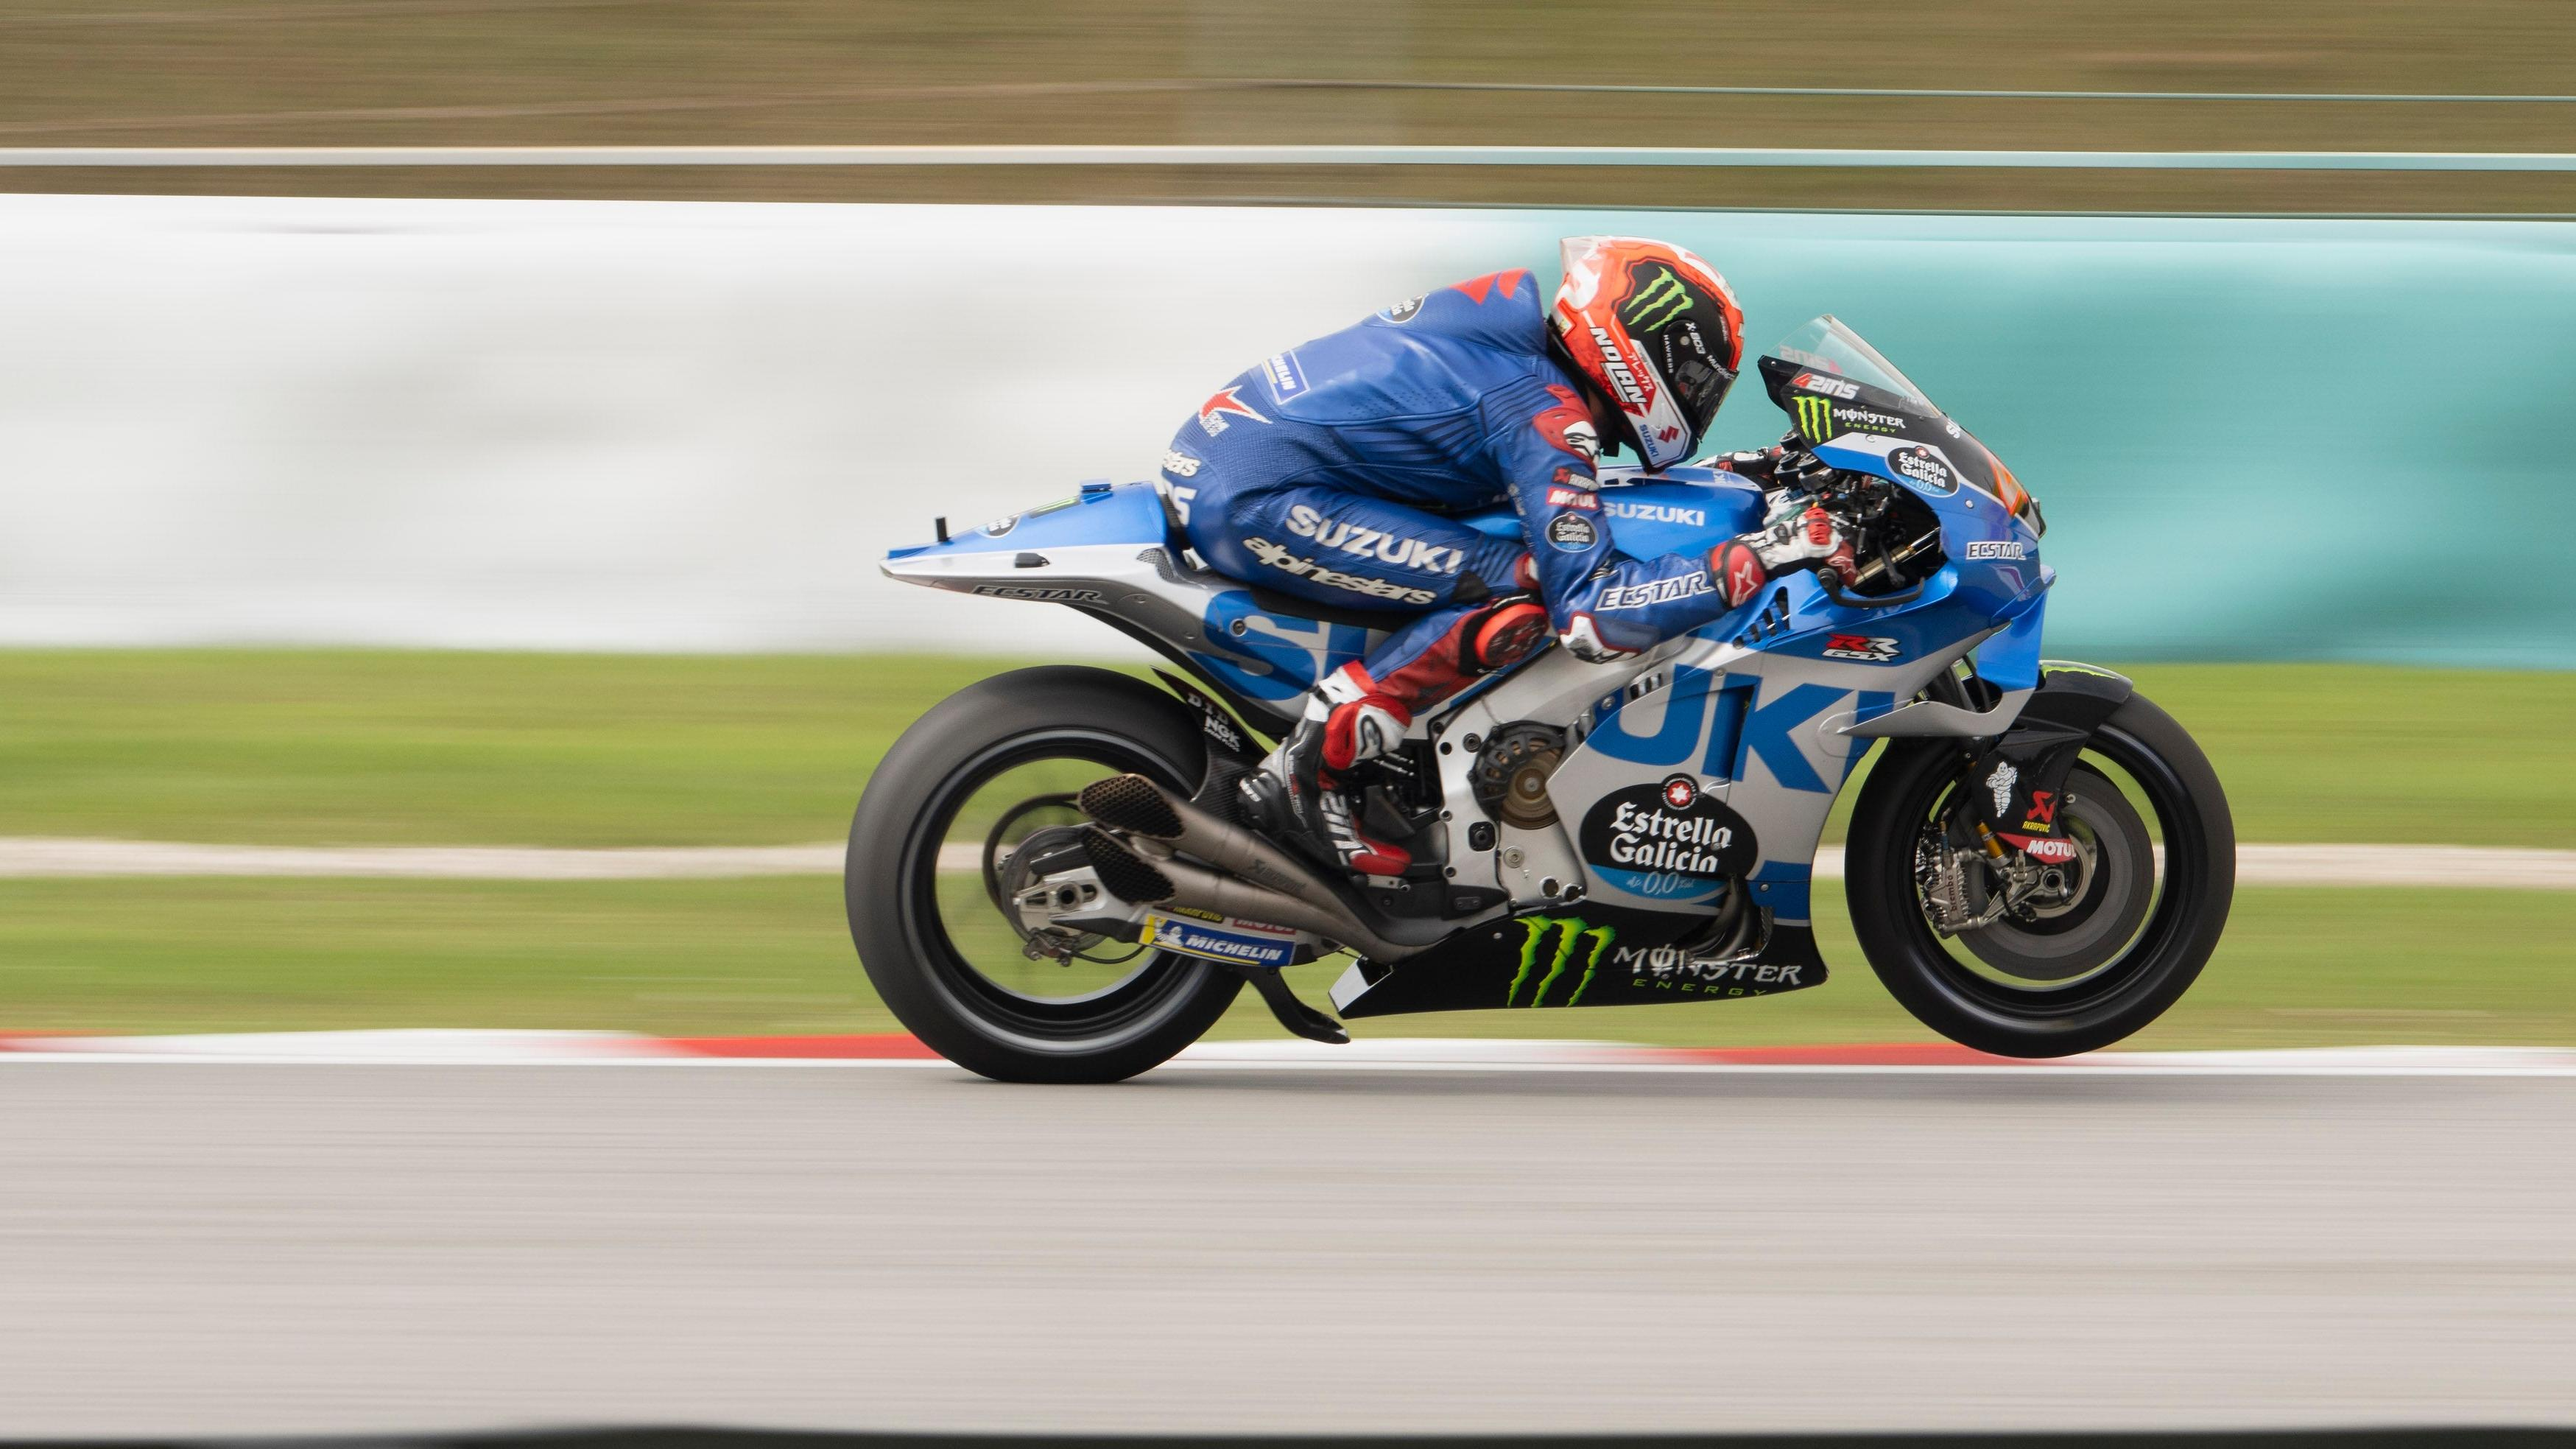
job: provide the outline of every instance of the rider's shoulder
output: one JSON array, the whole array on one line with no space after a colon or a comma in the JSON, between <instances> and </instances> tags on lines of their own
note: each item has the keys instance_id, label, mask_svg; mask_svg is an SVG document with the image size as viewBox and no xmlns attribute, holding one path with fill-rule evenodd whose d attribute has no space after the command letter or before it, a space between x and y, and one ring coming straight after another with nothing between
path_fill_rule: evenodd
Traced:
<instances>
[{"instance_id":1,"label":"rider's shoulder","mask_svg":"<svg viewBox=\"0 0 2576 1449\"><path fill-rule=\"evenodd\" d=\"M1495 350L1513 356L1544 352L1546 333L1545 301L1535 275L1527 269L1510 269L1459 282L1407 300L1372 316L1365 325L1401 331L1433 344L1442 341Z\"/></svg>"}]
</instances>

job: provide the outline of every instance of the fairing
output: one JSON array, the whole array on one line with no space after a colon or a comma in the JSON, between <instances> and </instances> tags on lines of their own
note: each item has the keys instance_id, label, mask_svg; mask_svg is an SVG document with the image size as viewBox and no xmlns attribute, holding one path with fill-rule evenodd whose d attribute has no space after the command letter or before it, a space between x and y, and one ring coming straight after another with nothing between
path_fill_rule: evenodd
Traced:
<instances>
[{"instance_id":1,"label":"fairing","mask_svg":"<svg viewBox=\"0 0 2576 1449\"><path fill-rule=\"evenodd\" d=\"M1450 813L1443 853L1456 886L1498 889L1505 903L1397 969L1363 961L1334 990L1345 1016L1434 1009L1597 1005L1766 994L1817 985L1825 974L1811 935L1812 859L1828 810L1876 736L1899 734L1999 735L2041 680L2039 648L2050 571L2040 561L2037 511L1995 459L1889 366L1868 381L1775 357L1762 362L1771 390L1823 462L1909 488L1938 522L1943 560L1901 603L1865 608L1836 600L1808 573L1782 577L1714 624L1637 656L1593 666L1557 649L1480 684L1412 726L1431 745ZM1190 565L1161 499L1149 484L1089 485L1081 495L940 543L895 551L885 568L894 578L988 596L1062 603L1113 624L1181 664L1258 728L1275 733L1301 709L1306 690L1384 636L1365 614L1320 618ZM1602 494L1621 551L1642 554L1703 550L1758 525L1764 501L1754 484L1729 473L1679 468L1659 475L1604 474ZM1547 782L1557 821L1531 830L1485 819L1468 780L1481 739L1523 720L1564 729L1566 756ZM1914 698L1970 651L2004 703L1981 715ZM1713 957L1701 949L1712 933L1751 912L1757 949ZM1519 525L1504 509L1469 521L1497 534Z\"/></svg>"}]
</instances>

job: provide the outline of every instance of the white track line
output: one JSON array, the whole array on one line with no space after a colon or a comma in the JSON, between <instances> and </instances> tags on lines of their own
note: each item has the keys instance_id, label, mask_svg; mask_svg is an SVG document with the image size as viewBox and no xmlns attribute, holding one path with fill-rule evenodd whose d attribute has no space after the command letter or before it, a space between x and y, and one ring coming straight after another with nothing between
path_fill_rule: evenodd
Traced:
<instances>
[{"instance_id":1,"label":"white track line","mask_svg":"<svg viewBox=\"0 0 2576 1449\"><path fill-rule=\"evenodd\" d=\"M528 880L616 880L840 874L845 847L838 843L778 846L569 849L526 847L297 847L64 838L0 837L0 877L214 876ZM969 847L962 868L975 869L974 853Z\"/></svg>"},{"instance_id":2,"label":"white track line","mask_svg":"<svg viewBox=\"0 0 2576 1449\"><path fill-rule=\"evenodd\" d=\"M1351 1058L1346 1061L1176 1058L1155 1073L1342 1072L1405 1074L1515 1074L1918 1076L2129 1078L2147 1077L2506 1078L2576 1079L2576 1064L2538 1061L2459 1062L2417 1065L2398 1062L2242 1063L2152 1059L2161 1056L2187 1057L2192 1054L2108 1053L2105 1058L2138 1058L2030 1065L1686 1062L1597 1060L1498 1062ZM633 1055L408 1059L303 1052L206 1056L162 1052L62 1051L0 1052L0 1071L12 1065L53 1065L628 1068L855 1070L963 1070L939 1059L751 1058Z\"/></svg>"},{"instance_id":3,"label":"white track line","mask_svg":"<svg viewBox=\"0 0 2576 1449\"><path fill-rule=\"evenodd\" d=\"M2029 1064L1817 1062L1675 1060L1623 1043L1535 1039L1363 1039L1342 1047L1278 1040L1209 1042L1188 1048L1162 1071L1344 1071L1418 1073L1511 1073L1961 1075L2421 1077L2576 1077L2576 1048L2410 1046L2191 1052L2103 1052L2059 1062ZM956 1070L943 1061L920 1058L773 1058L700 1055L658 1039L619 1032L406 1029L121 1037L0 1038L0 1063L315 1066L647 1066Z\"/></svg>"},{"instance_id":4,"label":"white track line","mask_svg":"<svg viewBox=\"0 0 2576 1449\"><path fill-rule=\"evenodd\" d=\"M161 876L327 877L390 879L625 880L839 874L845 848L837 842L776 846L561 849L530 847L295 847L40 837L0 837L0 878L152 877ZM2451 846L2247 844L2238 848L2239 882L2252 886L2394 886L2576 890L2576 851ZM941 869L971 871L980 866L977 847L953 843L942 850ZM1816 855L1817 878L1836 879L1844 873L1842 848L1827 845Z\"/></svg>"}]
</instances>

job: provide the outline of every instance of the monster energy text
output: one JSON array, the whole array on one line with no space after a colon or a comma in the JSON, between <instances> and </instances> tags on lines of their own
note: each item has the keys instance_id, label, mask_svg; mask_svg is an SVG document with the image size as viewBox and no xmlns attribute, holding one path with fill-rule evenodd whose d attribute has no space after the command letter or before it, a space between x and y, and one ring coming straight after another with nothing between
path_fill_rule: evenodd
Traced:
<instances>
[{"instance_id":1,"label":"monster energy text","mask_svg":"<svg viewBox=\"0 0 2576 1449\"><path fill-rule=\"evenodd\" d=\"M1695 956L1678 946L1649 948L1621 948L1611 954L1612 969L1631 973L1630 989L1721 996L1759 995L1806 986L1801 963L1765 963L1750 960Z\"/></svg>"}]
</instances>

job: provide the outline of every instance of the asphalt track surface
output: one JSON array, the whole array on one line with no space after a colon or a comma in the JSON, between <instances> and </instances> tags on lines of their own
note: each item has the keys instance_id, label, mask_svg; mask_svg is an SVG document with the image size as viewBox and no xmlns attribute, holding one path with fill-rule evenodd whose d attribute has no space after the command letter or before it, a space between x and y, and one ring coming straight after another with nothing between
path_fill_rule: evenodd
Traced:
<instances>
[{"instance_id":1,"label":"asphalt track surface","mask_svg":"<svg viewBox=\"0 0 2576 1449\"><path fill-rule=\"evenodd\" d=\"M2124 1427L2576 1422L2576 1078L1947 1071L1172 1069L1117 1089L999 1087L941 1067L440 1067L61 1062L0 1068L0 1435L221 1434L609 1424L1173 1431Z\"/></svg>"}]
</instances>

